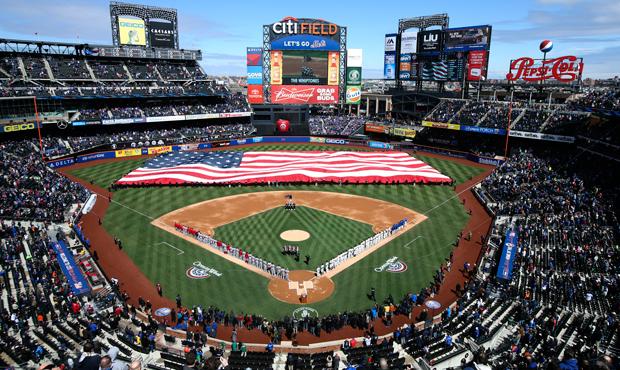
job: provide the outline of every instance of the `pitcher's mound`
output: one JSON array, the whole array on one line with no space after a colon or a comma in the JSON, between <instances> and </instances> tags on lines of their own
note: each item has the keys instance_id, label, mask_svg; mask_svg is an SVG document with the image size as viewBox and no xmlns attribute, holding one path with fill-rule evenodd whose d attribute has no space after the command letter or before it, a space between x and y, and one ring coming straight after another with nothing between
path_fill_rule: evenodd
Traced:
<instances>
[{"instance_id":1,"label":"pitcher's mound","mask_svg":"<svg viewBox=\"0 0 620 370\"><path fill-rule=\"evenodd\" d=\"M310 238L310 234L308 232L300 230L288 230L280 234L280 236L283 240L292 241L302 241L307 239Z\"/></svg>"},{"instance_id":2,"label":"pitcher's mound","mask_svg":"<svg viewBox=\"0 0 620 370\"><path fill-rule=\"evenodd\" d=\"M296 270L289 273L289 281L278 278L271 280L268 286L269 292L277 299L287 303L298 304L302 304L300 299L302 294L307 294L307 304L319 302L330 296L333 292L335 287L333 281L328 277L324 276L315 278L315 272L304 270Z\"/></svg>"}]
</instances>

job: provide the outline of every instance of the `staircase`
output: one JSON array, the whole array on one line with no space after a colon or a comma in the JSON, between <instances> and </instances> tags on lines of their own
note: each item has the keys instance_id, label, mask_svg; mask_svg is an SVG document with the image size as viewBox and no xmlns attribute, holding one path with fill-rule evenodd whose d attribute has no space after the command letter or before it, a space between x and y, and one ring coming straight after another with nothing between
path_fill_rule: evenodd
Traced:
<instances>
[{"instance_id":1,"label":"staircase","mask_svg":"<svg viewBox=\"0 0 620 370\"><path fill-rule=\"evenodd\" d=\"M125 64L122 64L123 70L124 70L126 75L128 79L131 83L135 82L132 75L131 74L129 70Z\"/></svg>"},{"instance_id":2,"label":"staircase","mask_svg":"<svg viewBox=\"0 0 620 370\"><path fill-rule=\"evenodd\" d=\"M89 64L85 59L84 62L89 73L92 79L97 82L99 81L94 72Z\"/></svg>"},{"instance_id":3,"label":"staircase","mask_svg":"<svg viewBox=\"0 0 620 370\"><path fill-rule=\"evenodd\" d=\"M454 117L458 116L462 110L464 110L469 105L469 101L468 101L453 115L447 123L449 124L453 122Z\"/></svg>"},{"instance_id":4,"label":"staircase","mask_svg":"<svg viewBox=\"0 0 620 370\"><path fill-rule=\"evenodd\" d=\"M160 73L157 67L158 66L155 66L154 71L155 71L157 76L160 81L165 82L165 80Z\"/></svg>"},{"instance_id":5,"label":"staircase","mask_svg":"<svg viewBox=\"0 0 620 370\"><path fill-rule=\"evenodd\" d=\"M2 68L0 66L0 73L1 73L10 78L14 77L11 75Z\"/></svg>"},{"instance_id":6,"label":"staircase","mask_svg":"<svg viewBox=\"0 0 620 370\"><path fill-rule=\"evenodd\" d=\"M482 122L486 119L490 112L490 110L488 110L483 116L476 124L476 126L480 126Z\"/></svg>"},{"instance_id":7,"label":"staircase","mask_svg":"<svg viewBox=\"0 0 620 370\"><path fill-rule=\"evenodd\" d=\"M554 115L555 115L559 108L559 106L555 106L557 107L552 111L544 122L540 127L539 133L544 131L544 129Z\"/></svg>"},{"instance_id":8,"label":"staircase","mask_svg":"<svg viewBox=\"0 0 620 370\"><path fill-rule=\"evenodd\" d=\"M16 60L17 58L19 68L22 74L22 78L25 80L28 80L27 74L25 68L25 66L21 57L17 57Z\"/></svg>"},{"instance_id":9,"label":"staircase","mask_svg":"<svg viewBox=\"0 0 620 370\"><path fill-rule=\"evenodd\" d=\"M510 129L512 130L518 121L524 116L527 110L527 108L526 108L522 110L518 116L510 125Z\"/></svg>"},{"instance_id":10,"label":"staircase","mask_svg":"<svg viewBox=\"0 0 620 370\"><path fill-rule=\"evenodd\" d=\"M46 70L50 79L50 81L57 81L53 73L48 61L46 59L42 59Z\"/></svg>"}]
</instances>

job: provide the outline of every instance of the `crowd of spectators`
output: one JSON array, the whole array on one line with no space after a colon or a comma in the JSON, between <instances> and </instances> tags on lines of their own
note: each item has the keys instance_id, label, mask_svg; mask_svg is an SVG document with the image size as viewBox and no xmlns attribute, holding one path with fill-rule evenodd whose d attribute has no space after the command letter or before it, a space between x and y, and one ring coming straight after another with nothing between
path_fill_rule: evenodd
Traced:
<instances>
[{"instance_id":1,"label":"crowd of spectators","mask_svg":"<svg viewBox=\"0 0 620 370\"><path fill-rule=\"evenodd\" d=\"M310 132L313 135L340 135L347 136L351 134L361 127L365 123L365 119L355 116L328 116L324 115L322 116L312 116L309 122Z\"/></svg>"},{"instance_id":2,"label":"crowd of spectators","mask_svg":"<svg viewBox=\"0 0 620 370\"><path fill-rule=\"evenodd\" d=\"M620 110L620 91L616 90L594 90L587 93L582 97L579 98L572 101L571 104L575 106L582 106L590 108L596 108L612 110Z\"/></svg>"},{"instance_id":3,"label":"crowd of spectators","mask_svg":"<svg viewBox=\"0 0 620 370\"><path fill-rule=\"evenodd\" d=\"M446 123L468 102L464 100L443 100L430 115L426 117L426 120L434 122Z\"/></svg>"},{"instance_id":4,"label":"crowd of spectators","mask_svg":"<svg viewBox=\"0 0 620 370\"><path fill-rule=\"evenodd\" d=\"M47 59L53 74L55 78L60 79L91 79L91 76L85 61L74 58L70 59L57 59L49 56L45 59Z\"/></svg>"},{"instance_id":5,"label":"crowd of spectators","mask_svg":"<svg viewBox=\"0 0 620 370\"><path fill-rule=\"evenodd\" d=\"M15 78L21 76L21 72L19 68L19 63L17 59L12 57L5 57L1 59L0 68L1 68L10 75Z\"/></svg>"}]
</instances>

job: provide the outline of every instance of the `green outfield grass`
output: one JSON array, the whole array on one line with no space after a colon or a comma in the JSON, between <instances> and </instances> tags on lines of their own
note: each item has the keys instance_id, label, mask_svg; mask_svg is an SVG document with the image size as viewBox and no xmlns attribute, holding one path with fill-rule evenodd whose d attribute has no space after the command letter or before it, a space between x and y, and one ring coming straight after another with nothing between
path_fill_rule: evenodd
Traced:
<instances>
[{"instance_id":1,"label":"green outfield grass","mask_svg":"<svg viewBox=\"0 0 620 370\"><path fill-rule=\"evenodd\" d=\"M202 201L233 195L274 190L268 187L206 188L163 187L151 188L119 189L103 220L103 225L110 235L115 235L123 241L123 250L145 274L153 284L161 283L165 296L171 299L180 294L185 305L213 305L222 309L258 313L274 318L290 315L297 305L283 303L271 297L267 291L268 280L215 254L150 224L153 220L176 209ZM286 190L324 191L370 197L402 205L426 215L428 219L334 277L335 291L327 300L309 305L322 314L363 309L371 304L366 295L374 285L379 300L391 293L396 300L409 292L417 291L430 284L434 272L450 253L453 241L470 218L450 186L375 185L347 186L328 186L290 186ZM304 230L333 227L331 231L322 230L317 233L329 232L337 237L324 238L325 254L345 247L339 243L351 239L352 246L367 235L365 224L354 225L359 238L353 232L345 233L340 227L346 227L345 219L332 215L338 219L327 222L313 219L301 220L290 214L286 220L268 211L237 222L243 227L237 227L233 224L220 227L215 231L232 239L241 249L246 240L255 245L269 246L275 243L274 258L285 258L282 264L301 265L294 262L292 257L277 256L283 243L274 238L273 232L260 234L266 222L275 231L290 227ZM75 176L86 180L93 178L95 184L106 189L111 182L144 163L144 158L96 165L69 172ZM461 183L483 172L481 168L463 165L447 160L417 155L415 156ZM266 145L239 150L340 150L344 149L299 144L295 145ZM185 273L197 261L220 272L220 277L214 276L204 279L189 279ZM409 267L402 273L379 272L375 270L393 256ZM322 262L312 254L311 265ZM113 249L108 253L119 253Z\"/></svg>"},{"instance_id":2,"label":"green outfield grass","mask_svg":"<svg viewBox=\"0 0 620 370\"><path fill-rule=\"evenodd\" d=\"M373 235L372 225L367 224L310 208L301 206L294 210L285 210L281 207L267 211L215 228L215 238L234 246L245 246L244 250L282 267L292 270L308 269L315 271L316 267ZM280 234L288 230L302 230L307 232L312 236L305 241L293 242L288 242L280 238ZM283 255L282 250L283 245L299 246L301 261L297 262L293 255ZM309 264L304 264L306 253L311 256ZM242 232L251 229L251 233Z\"/></svg>"}]
</instances>

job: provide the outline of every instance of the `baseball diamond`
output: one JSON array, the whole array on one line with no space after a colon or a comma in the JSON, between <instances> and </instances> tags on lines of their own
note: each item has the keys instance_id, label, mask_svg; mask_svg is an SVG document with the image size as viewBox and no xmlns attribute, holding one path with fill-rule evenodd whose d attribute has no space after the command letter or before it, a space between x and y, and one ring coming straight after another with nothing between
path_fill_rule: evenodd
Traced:
<instances>
[{"instance_id":1,"label":"baseball diamond","mask_svg":"<svg viewBox=\"0 0 620 370\"><path fill-rule=\"evenodd\" d=\"M118 188L107 211L103 225L109 234L123 238L123 251L153 283L157 281L167 287L163 294L173 299L177 292L184 296L184 304L235 308L240 311L260 313L270 319L292 314L288 303L269 294L271 275L262 275L239 266L240 259L230 260L199 245L194 238L172 230L175 223L184 223L217 238L219 233L233 246L243 249L243 245L258 246L274 246L273 262L294 271L315 271L317 266L342 251L356 245L384 227L393 225L401 220L428 217L425 221L398 233L383 246L361 259L354 261L329 278L333 280L334 290L329 297L313 303L310 289L308 305L322 314L345 310L358 310L368 305L366 294L372 284L383 294L398 297L424 286L432 279L435 265L444 260L455 237L469 218L450 186L416 185L345 185L314 184L282 187L254 186L229 187L181 186ZM331 235L338 234L338 249L310 252L309 265L304 264L307 252L300 253L300 262L295 261L295 257L282 255L283 240L279 238L281 232L292 229L307 230L311 235L310 239L293 244L313 243L324 231L316 231L303 225L301 221L331 228ZM283 195L292 195L297 202L297 194L318 192L324 197L362 197L381 204L380 210L387 205L397 212L387 215L361 208L355 214L373 218L361 222L346 208L357 209L358 203L343 207L333 201L333 213L320 211L309 202L319 202L319 196L293 211L287 211L282 208L286 201ZM86 179L93 178L102 186L140 166L144 159L107 162L72 171L73 175ZM416 156L427 164L452 177L459 183L469 180L470 174L479 175L485 169L427 156ZM195 223L200 219L193 217L172 217L162 223L157 221L177 210L188 209L209 202L217 206L201 213L205 220L216 220L210 223ZM257 144L238 147L235 150L316 150L316 145ZM273 198L273 205L247 213L244 219L226 217L245 208L260 194ZM374 271L395 255L408 269L393 274L388 267L380 272ZM272 215L287 216L289 225L274 231ZM188 278L187 271L199 264L209 277ZM360 150L354 147L321 147L330 150ZM185 252L178 256L178 251L168 248L161 242L166 242ZM245 199L248 203L228 203L222 200ZM233 289L227 288L234 282L244 282ZM307 212L309 216L300 220L298 215ZM358 225L367 225L367 232L359 229ZM355 234L347 234L345 230L358 230Z\"/></svg>"}]
</instances>

